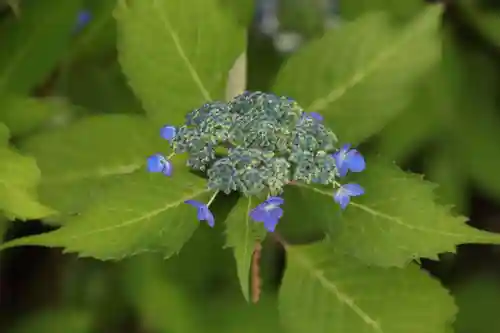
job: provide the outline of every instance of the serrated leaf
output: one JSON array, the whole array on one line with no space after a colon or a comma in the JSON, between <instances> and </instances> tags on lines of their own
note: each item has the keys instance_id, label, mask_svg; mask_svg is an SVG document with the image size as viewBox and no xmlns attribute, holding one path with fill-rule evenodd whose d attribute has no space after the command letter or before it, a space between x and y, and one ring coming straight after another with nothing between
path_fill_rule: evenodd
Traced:
<instances>
[{"instance_id":1,"label":"serrated leaf","mask_svg":"<svg viewBox=\"0 0 500 333\"><path fill-rule=\"evenodd\" d=\"M359 183L366 190L364 195L353 199L351 203L341 215L336 215L338 208L332 197L332 190L328 188L316 187L309 185L296 185L310 192L301 203L303 207L311 207L322 214L323 219L330 222L330 242L334 248L354 256L368 264L383 266L403 267L411 260L422 257L436 259L439 253L454 252L457 245L464 243L500 243L500 235L478 230L467 225L465 217L453 215L448 207L439 205L435 202L434 185L423 180L421 176L403 172L394 165L388 164L379 159L367 159L367 170L360 174L350 176L345 182Z\"/></svg>"},{"instance_id":2,"label":"serrated leaf","mask_svg":"<svg viewBox=\"0 0 500 333\"><path fill-rule=\"evenodd\" d=\"M369 267L351 258L332 251L328 245L318 243L308 246L287 246L287 266L280 291L280 312L283 323L291 333L355 332L360 333L397 333L408 332L431 333L443 333L454 316L457 310L452 299L443 287L415 265L411 265L403 269Z\"/></svg>"},{"instance_id":3,"label":"serrated leaf","mask_svg":"<svg viewBox=\"0 0 500 333\"><path fill-rule=\"evenodd\" d=\"M124 115L107 115L105 116L93 116L82 119L66 127L31 136L20 143L21 150L35 157L43 175L42 181L39 189L41 200L58 210L61 214L60 218L64 218L70 215L81 213L94 196L112 184L123 182L123 176L130 174L144 167L146 157L158 152L165 152L169 144L160 138L159 130L143 117Z\"/></svg>"},{"instance_id":4,"label":"serrated leaf","mask_svg":"<svg viewBox=\"0 0 500 333\"><path fill-rule=\"evenodd\" d=\"M237 270L237 275L240 282L241 289L246 301L250 300L249 290L250 278L250 271L252 258L256 243L265 240L266 232L263 223L256 223L250 219L249 214L252 209L256 207L256 200L249 197L241 197L227 218L226 223L226 245L232 248L236 262Z\"/></svg>"},{"instance_id":5,"label":"serrated leaf","mask_svg":"<svg viewBox=\"0 0 500 333\"><path fill-rule=\"evenodd\" d=\"M69 46L71 36L81 4L80 0L65 1L53 0L43 1L24 1L21 6L22 14L19 19L13 19L8 26L4 26L0 35L2 46L0 50L0 91L10 91L23 94L30 92L32 88L43 81L53 69L64 54L64 50Z\"/></svg>"},{"instance_id":6,"label":"serrated leaf","mask_svg":"<svg viewBox=\"0 0 500 333\"><path fill-rule=\"evenodd\" d=\"M3 124L0 124L0 209L9 219L18 219L25 220L42 218L54 214L53 210L39 203L36 197L36 187L40 179L40 171L37 166L36 161L31 157L22 156L8 147L8 139L9 135L8 130Z\"/></svg>"},{"instance_id":7,"label":"serrated leaf","mask_svg":"<svg viewBox=\"0 0 500 333\"><path fill-rule=\"evenodd\" d=\"M382 14L367 14L355 21L328 32L320 39L309 44L290 58L278 75L274 88L276 93L294 98L308 111L322 112L326 122L343 141L354 143L361 142L381 129L403 109L412 97L412 88L421 76L434 65L439 58L440 46L438 35L441 12L441 7L435 5L422 12L413 22L403 29L390 26L387 16Z\"/></svg>"},{"instance_id":8,"label":"serrated leaf","mask_svg":"<svg viewBox=\"0 0 500 333\"><path fill-rule=\"evenodd\" d=\"M367 169L364 173L354 176L349 180L362 185L365 189L366 195L360 197L342 213L342 224L333 224L332 243L338 248L359 258L368 263L384 266L402 266L410 260L422 257L436 259L438 253L455 252L457 245L464 243L500 243L500 235L486 232L467 226L465 217L452 215L450 207L436 204L435 185L423 180L421 176L404 172L395 166L374 159L367 162Z\"/></svg>"},{"instance_id":9,"label":"serrated leaf","mask_svg":"<svg viewBox=\"0 0 500 333\"><path fill-rule=\"evenodd\" d=\"M120 0L115 13L118 24L118 45L120 62L132 88L141 100L149 116L157 122L179 124L183 122L185 113L211 100L224 100L227 75L235 60L245 49L246 32L220 5L218 0L199 0L187 2L183 0L160 1Z\"/></svg>"},{"instance_id":10,"label":"serrated leaf","mask_svg":"<svg viewBox=\"0 0 500 333\"><path fill-rule=\"evenodd\" d=\"M65 252L77 252L82 257L92 257L103 260L119 259L144 252L159 252L166 258L178 253L184 244L189 239L200 224L196 218L196 209L183 202L192 199L208 203L210 195L204 179L192 174L184 167L185 161L177 161L174 178L169 178L159 174L151 174L142 169L122 177L120 183L116 183L98 193L94 193L92 203L82 214L72 219L58 230L44 234L20 238L3 244L0 249L16 246L33 245L53 247L64 247Z\"/></svg>"}]
</instances>

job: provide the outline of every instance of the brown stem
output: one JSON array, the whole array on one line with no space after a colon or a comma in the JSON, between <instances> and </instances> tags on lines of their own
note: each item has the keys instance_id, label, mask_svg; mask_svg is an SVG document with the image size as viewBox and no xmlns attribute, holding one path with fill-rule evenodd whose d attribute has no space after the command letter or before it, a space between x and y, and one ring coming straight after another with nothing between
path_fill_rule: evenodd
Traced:
<instances>
[{"instance_id":1,"label":"brown stem","mask_svg":"<svg viewBox=\"0 0 500 333\"><path fill-rule=\"evenodd\" d=\"M256 242L252 259L251 268L251 299L254 304L258 302L260 298L262 284L262 280L260 274L260 261L262 249L260 242Z\"/></svg>"}]
</instances>

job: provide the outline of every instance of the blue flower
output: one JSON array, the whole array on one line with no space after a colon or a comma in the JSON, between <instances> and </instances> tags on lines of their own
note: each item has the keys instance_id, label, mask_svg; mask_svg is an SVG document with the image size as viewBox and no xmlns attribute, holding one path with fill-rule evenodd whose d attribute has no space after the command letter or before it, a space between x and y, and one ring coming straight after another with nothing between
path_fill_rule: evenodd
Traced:
<instances>
[{"instance_id":1,"label":"blue flower","mask_svg":"<svg viewBox=\"0 0 500 333\"><path fill-rule=\"evenodd\" d=\"M197 208L197 217L198 221L206 221L207 223L210 227L214 227L215 222L213 213L210 210L207 204L194 200L188 200L183 203L185 203L191 205L196 208Z\"/></svg>"},{"instance_id":2,"label":"blue flower","mask_svg":"<svg viewBox=\"0 0 500 333\"><path fill-rule=\"evenodd\" d=\"M77 20L76 24L74 28L74 33L80 32L89 22L92 18L92 15L90 11L85 10L78 12Z\"/></svg>"},{"instance_id":3,"label":"blue flower","mask_svg":"<svg viewBox=\"0 0 500 333\"><path fill-rule=\"evenodd\" d=\"M358 151L354 149L350 149L350 144L345 144L340 150L332 155L335 160L336 165L338 173L340 177L345 177L348 171L355 172L360 172L364 170L366 165L363 157Z\"/></svg>"},{"instance_id":4,"label":"blue flower","mask_svg":"<svg viewBox=\"0 0 500 333\"><path fill-rule=\"evenodd\" d=\"M360 185L352 183L347 184L343 185L335 192L334 197L334 201L338 203L342 209L346 208L350 201L350 197L357 196L364 194L364 190Z\"/></svg>"},{"instance_id":5,"label":"blue flower","mask_svg":"<svg viewBox=\"0 0 500 333\"><path fill-rule=\"evenodd\" d=\"M284 203L284 199L280 197L270 197L264 202L260 204L250 212L249 216L256 222L263 222L266 229L270 232L274 232L274 231L279 220L283 215L283 209L279 206Z\"/></svg>"},{"instance_id":6,"label":"blue flower","mask_svg":"<svg viewBox=\"0 0 500 333\"><path fill-rule=\"evenodd\" d=\"M147 168L149 172L158 173L162 173L167 176L170 176L172 172L173 168L172 163L163 156L164 155L158 154L157 154L150 156L147 160Z\"/></svg>"},{"instance_id":7,"label":"blue flower","mask_svg":"<svg viewBox=\"0 0 500 333\"><path fill-rule=\"evenodd\" d=\"M175 137L177 132L176 127L168 125L167 125L163 127L162 128L160 133L162 138L169 141L169 143L173 143L172 142Z\"/></svg>"}]
</instances>

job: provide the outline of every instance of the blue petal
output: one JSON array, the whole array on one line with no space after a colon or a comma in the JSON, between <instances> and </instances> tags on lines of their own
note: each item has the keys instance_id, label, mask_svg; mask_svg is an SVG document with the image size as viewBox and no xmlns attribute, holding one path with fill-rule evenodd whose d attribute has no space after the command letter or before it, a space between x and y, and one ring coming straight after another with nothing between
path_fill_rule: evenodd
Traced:
<instances>
[{"instance_id":1,"label":"blue petal","mask_svg":"<svg viewBox=\"0 0 500 333\"><path fill-rule=\"evenodd\" d=\"M162 138L169 141L169 142L173 140L175 138L176 134L176 127L168 125L167 125L162 128L160 133Z\"/></svg>"},{"instance_id":2,"label":"blue petal","mask_svg":"<svg viewBox=\"0 0 500 333\"><path fill-rule=\"evenodd\" d=\"M199 221L201 221L205 220L210 227L214 227L215 223L214 217L212 212L209 210L208 206L203 204L203 206L198 208L197 217Z\"/></svg>"},{"instance_id":3,"label":"blue petal","mask_svg":"<svg viewBox=\"0 0 500 333\"><path fill-rule=\"evenodd\" d=\"M147 159L147 170L154 173L163 172L164 169L167 162L166 158L162 155L160 154L156 154L151 156Z\"/></svg>"},{"instance_id":4,"label":"blue petal","mask_svg":"<svg viewBox=\"0 0 500 333\"><path fill-rule=\"evenodd\" d=\"M351 146L351 144L345 144L341 147L340 151L344 153L345 155L348 152Z\"/></svg>"},{"instance_id":5,"label":"blue petal","mask_svg":"<svg viewBox=\"0 0 500 333\"><path fill-rule=\"evenodd\" d=\"M342 189L344 188L341 188L337 190L334 195L334 201L340 205L341 209L345 209L349 203L350 202L350 198L348 194Z\"/></svg>"},{"instance_id":6,"label":"blue petal","mask_svg":"<svg viewBox=\"0 0 500 333\"><path fill-rule=\"evenodd\" d=\"M283 215L283 209L279 207L277 207L267 212L270 217L271 218L275 220L279 220Z\"/></svg>"},{"instance_id":7,"label":"blue petal","mask_svg":"<svg viewBox=\"0 0 500 333\"><path fill-rule=\"evenodd\" d=\"M76 24L74 28L74 33L76 33L78 32L86 26L91 19L92 17L91 11L83 10L78 13Z\"/></svg>"},{"instance_id":8,"label":"blue petal","mask_svg":"<svg viewBox=\"0 0 500 333\"><path fill-rule=\"evenodd\" d=\"M346 160L346 164L347 164L350 171L355 172L360 172L364 170L366 166L365 161L363 157L358 151L353 149L347 153Z\"/></svg>"},{"instance_id":9,"label":"blue petal","mask_svg":"<svg viewBox=\"0 0 500 333\"><path fill-rule=\"evenodd\" d=\"M347 174L348 170L348 165L349 164L345 163L345 155L342 150L340 150L332 155L333 159L334 158L337 171L340 177L344 177Z\"/></svg>"},{"instance_id":10,"label":"blue petal","mask_svg":"<svg viewBox=\"0 0 500 333\"><path fill-rule=\"evenodd\" d=\"M185 204L187 204L191 205L196 208L200 208L205 206L207 205L203 203L196 200L190 200L192 199L184 201Z\"/></svg>"},{"instance_id":11,"label":"blue petal","mask_svg":"<svg viewBox=\"0 0 500 333\"><path fill-rule=\"evenodd\" d=\"M310 117L311 117L316 120L321 122L322 120L323 122L323 116L320 114L315 112L311 112L309 113Z\"/></svg>"},{"instance_id":12,"label":"blue petal","mask_svg":"<svg viewBox=\"0 0 500 333\"><path fill-rule=\"evenodd\" d=\"M279 220L270 218L264 221L264 227L270 232L274 232Z\"/></svg>"},{"instance_id":13,"label":"blue petal","mask_svg":"<svg viewBox=\"0 0 500 333\"><path fill-rule=\"evenodd\" d=\"M249 215L254 221L259 222L264 222L268 215L267 211L258 206L250 212Z\"/></svg>"},{"instance_id":14,"label":"blue petal","mask_svg":"<svg viewBox=\"0 0 500 333\"><path fill-rule=\"evenodd\" d=\"M164 169L163 167L162 173L167 176L171 176L173 169L172 163L168 160L166 160L164 164Z\"/></svg>"},{"instance_id":15,"label":"blue petal","mask_svg":"<svg viewBox=\"0 0 500 333\"><path fill-rule=\"evenodd\" d=\"M341 187L342 191L346 193L346 195L351 196L358 196L364 194L364 189L360 185L353 183L348 183L350 184L346 184Z\"/></svg>"},{"instance_id":16,"label":"blue petal","mask_svg":"<svg viewBox=\"0 0 500 333\"><path fill-rule=\"evenodd\" d=\"M207 208L206 219L207 223L210 227L214 227L215 223L215 221L213 213L208 209Z\"/></svg>"},{"instance_id":17,"label":"blue petal","mask_svg":"<svg viewBox=\"0 0 500 333\"><path fill-rule=\"evenodd\" d=\"M280 197L269 197L265 202L265 203L278 206L284 203L284 199Z\"/></svg>"}]
</instances>

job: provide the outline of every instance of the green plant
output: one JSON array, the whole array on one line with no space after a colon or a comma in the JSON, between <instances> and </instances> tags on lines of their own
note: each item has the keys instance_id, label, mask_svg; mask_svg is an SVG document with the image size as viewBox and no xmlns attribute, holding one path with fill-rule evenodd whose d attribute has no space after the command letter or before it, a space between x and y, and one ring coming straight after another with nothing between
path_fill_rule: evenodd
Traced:
<instances>
[{"instance_id":1,"label":"green plant","mask_svg":"<svg viewBox=\"0 0 500 333\"><path fill-rule=\"evenodd\" d=\"M0 109L0 138L0 208L8 220L39 220L56 227L55 231L13 239L0 245L0 250L20 246L58 247L82 257L117 261L136 255L121 268L136 265L151 276L124 274L125 299L131 299L155 331L197 332L205 324L194 312L189 297L170 286L176 283L160 278L164 259L189 261L196 257L175 256L197 234L215 238L225 234L225 246L232 248L240 288L245 299L258 301L266 268L254 259L277 243L286 251L286 269L279 289L278 306L264 296L261 301L269 314L277 307L286 332L448 333L458 310L447 290L418 266L421 258L437 259L440 254L454 251L462 243L500 244L500 235L470 227L465 217L452 210L452 204L463 212L464 173L495 194L500 187L488 177L496 176L496 164L480 162L497 141L490 98L483 99L481 118L466 111L485 91L463 94L463 85L476 72L463 70L469 55L457 47L449 31L441 28L443 6L412 3L407 7L387 7L382 0L369 7L347 7L347 22L311 41L285 61L264 98L270 103L264 107L261 100L246 103L246 97L227 88L228 76L238 57L246 51L245 13L218 0L170 1L119 0L115 6L91 0L95 21L72 41L70 32L83 1L50 1L39 7L32 4L0 32L6 34L8 49L0 48ZM348 174L345 181L363 186L349 204L330 189L339 177L340 160L332 157L325 177L301 171L304 151L317 157L338 151L337 141L359 145L370 141L375 148L358 148L366 157L366 171ZM392 160L403 163L421 143L431 138L438 143L429 158L428 174L442 186L436 193L436 186L418 175L403 171ZM88 59L110 53L116 37L120 65L105 73L84 70ZM60 76L53 89L66 99L27 97L32 88L41 83L59 62ZM292 157L293 134L319 124L316 118L304 116L303 111L321 115L322 128L313 139L322 144L310 149L311 137L301 137L300 157ZM81 87L121 78L120 68L144 110L123 85L102 85L106 98L86 98ZM165 296L180 300L175 309L177 319L164 324L156 312L166 304L151 302L157 290L167 291ZM279 212L279 222L262 218L265 228L251 220L268 208ZM227 181L232 167L247 157L250 161L236 182ZM157 155L150 161L150 171L163 171L168 177L146 171L147 156L168 151L169 142L176 156ZM114 10L117 31L101 35L97 29L112 23L110 11ZM281 113L244 127L245 117L257 118L267 111ZM76 313L77 331L85 331L88 315ZM259 206L268 194L281 199L271 207ZM198 220L207 220L214 230L196 221L197 210L185 204L186 200L198 208ZM37 22L46 13L56 29ZM273 134L285 140L284 146L267 141ZM309 123L300 128L280 114ZM228 262L222 253L220 261L210 261L217 269ZM138 258L149 252L159 253L142 262ZM192 120L201 114L211 125ZM280 118L280 128L265 122ZM491 125L490 137L478 134ZM185 267L189 280L197 275ZM33 63L29 54L37 54L39 60ZM235 127L242 136L227 132ZM453 159L463 155L457 168ZM484 87L495 87L484 79Z\"/></svg>"}]
</instances>

